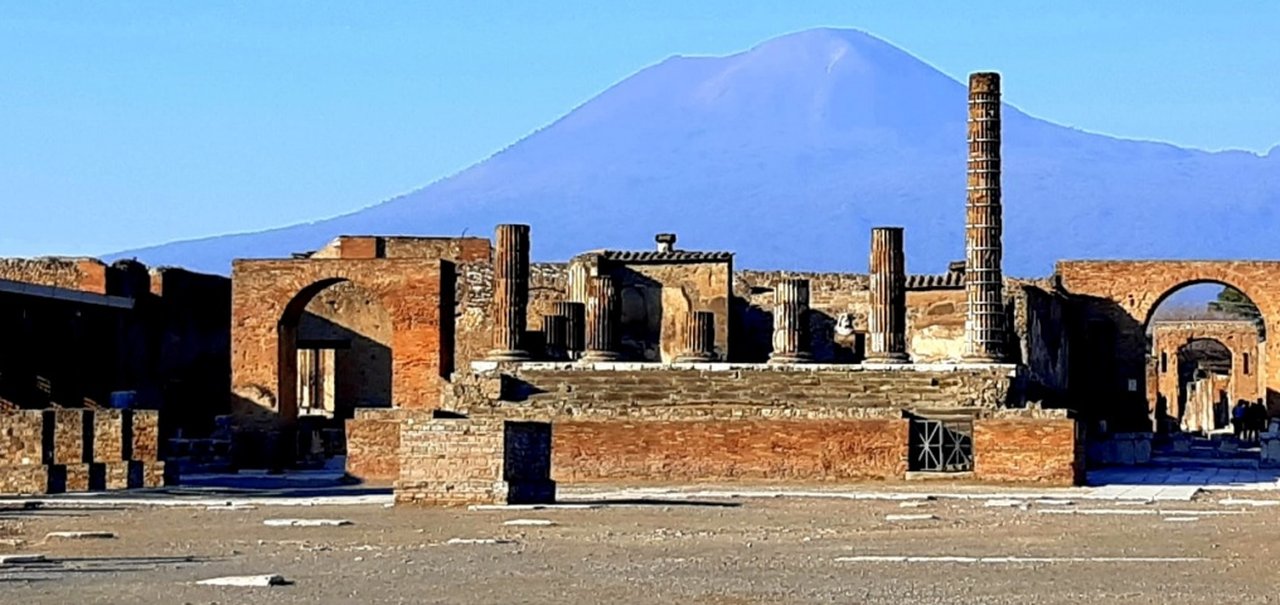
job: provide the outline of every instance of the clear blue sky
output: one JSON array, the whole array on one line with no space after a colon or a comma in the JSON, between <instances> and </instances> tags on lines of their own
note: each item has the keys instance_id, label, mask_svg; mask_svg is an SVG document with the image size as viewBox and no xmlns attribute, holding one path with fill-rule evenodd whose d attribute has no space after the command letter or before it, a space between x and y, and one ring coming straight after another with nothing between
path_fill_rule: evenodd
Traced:
<instances>
[{"instance_id":1,"label":"clear blue sky","mask_svg":"<svg viewBox=\"0 0 1280 605\"><path fill-rule=\"evenodd\" d=\"M278 226L343 213L418 188L486 157L636 71L673 54L729 54L783 33L820 26L856 27L886 39L959 79L972 70L997 69L1005 74L1005 98L1031 114L1087 130L1209 149L1235 148L1263 152L1280 142L1280 1L1059 2L856 0L790 2L730 0L533 2L25 2L6 0L0 6L0 255L93 254L185 238Z\"/></svg>"}]
</instances>

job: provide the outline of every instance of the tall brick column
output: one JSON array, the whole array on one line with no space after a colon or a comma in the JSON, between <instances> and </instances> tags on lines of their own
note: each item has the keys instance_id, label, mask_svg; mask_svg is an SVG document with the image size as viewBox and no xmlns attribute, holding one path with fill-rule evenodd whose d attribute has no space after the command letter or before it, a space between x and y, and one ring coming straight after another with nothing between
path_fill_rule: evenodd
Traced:
<instances>
[{"instance_id":1,"label":"tall brick column","mask_svg":"<svg viewBox=\"0 0 1280 605\"><path fill-rule=\"evenodd\" d=\"M583 362L594 362L615 361L620 359L618 340L618 329L619 293L612 275L599 275L592 278L592 285L586 311L587 324L586 335L586 350L582 358Z\"/></svg>"},{"instance_id":2,"label":"tall brick column","mask_svg":"<svg viewBox=\"0 0 1280 605\"><path fill-rule=\"evenodd\" d=\"M1004 340L1004 311L1002 279L1001 131L1000 78L996 72L971 73L969 87L968 151L965 285L967 302L965 339L967 360L982 362L1002 361Z\"/></svg>"},{"instance_id":3,"label":"tall brick column","mask_svg":"<svg viewBox=\"0 0 1280 605\"><path fill-rule=\"evenodd\" d=\"M810 361L808 320L807 315L809 304L809 281L805 279L784 279L777 284L774 291L774 301L773 318L774 325L773 338L773 350L769 359L769 363L802 363Z\"/></svg>"},{"instance_id":4,"label":"tall brick column","mask_svg":"<svg viewBox=\"0 0 1280 605\"><path fill-rule=\"evenodd\" d=\"M906 294L905 290L904 229L899 227L877 227L872 229L870 264L870 300L868 361L887 363L904 363L908 361L906 341Z\"/></svg>"},{"instance_id":5,"label":"tall brick column","mask_svg":"<svg viewBox=\"0 0 1280 605\"><path fill-rule=\"evenodd\" d=\"M673 360L678 363L695 363L716 361L715 349L714 313L707 311L696 311L688 314L684 339L684 352Z\"/></svg>"},{"instance_id":6,"label":"tall brick column","mask_svg":"<svg viewBox=\"0 0 1280 605\"><path fill-rule=\"evenodd\" d=\"M492 349L486 358L492 361L522 361L530 359L529 353L521 348L521 342L526 326L526 309L528 300L529 276L529 225L503 224L497 226L495 235L494 292L491 317L492 323Z\"/></svg>"},{"instance_id":7,"label":"tall brick column","mask_svg":"<svg viewBox=\"0 0 1280 605\"><path fill-rule=\"evenodd\" d=\"M554 303L554 314L564 316L567 322L566 333L566 350L571 358L578 358L585 349L585 325L586 317L584 304L579 302L571 302L566 301Z\"/></svg>"}]
</instances>

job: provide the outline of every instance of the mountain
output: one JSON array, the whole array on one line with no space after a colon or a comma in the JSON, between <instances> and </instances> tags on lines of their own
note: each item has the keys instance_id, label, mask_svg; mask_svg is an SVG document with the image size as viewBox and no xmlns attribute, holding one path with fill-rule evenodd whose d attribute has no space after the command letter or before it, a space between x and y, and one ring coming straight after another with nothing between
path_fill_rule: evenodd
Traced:
<instances>
[{"instance_id":1,"label":"mountain","mask_svg":"<svg viewBox=\"0 0 1280 605\"><path fill-rule=\"evenodd\" d=\"M864 32L821 28L779 37L738 54L722 57L673 57L632 75L551 124L464 171L406 195L340 217L268 231L173 243L112 255L224 273L233 257L286 257L290 252L315 249L337 234L440 235L489 234L497 222L531 223L534 260L561 260L592 248L650 248L655 232L677 232L680 248L735 251L738 267L865 271L872 225L905 226L908 272L941 272L948 261L963 258L967 87L909 54ZM1047 275L1058 258L1251 258L1275 256L1273 239L1280 205L1280 153L1206 152L1159 143L1117 139L1053 124L1004 105L1005 272L1019 276Z\"/></svg>"}]
</instances>

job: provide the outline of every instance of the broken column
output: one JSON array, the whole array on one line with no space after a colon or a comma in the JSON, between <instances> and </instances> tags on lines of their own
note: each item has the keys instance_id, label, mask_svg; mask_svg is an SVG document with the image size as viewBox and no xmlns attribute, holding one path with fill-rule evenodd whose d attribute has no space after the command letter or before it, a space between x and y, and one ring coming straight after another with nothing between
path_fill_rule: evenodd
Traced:
<instances>
[{"instance_id":1,"label":"broken column","mask_svg":"<svg viewBox=\"0 0 1280 605\"><path fill-rule=\"evenodd\" d=\"M521 342L526 326L526 308L528 299L529 261L529 225L503 224L497 226L495 237L494 278L494 294L492 306L492 349L485 359L492 361L522 361L530 359L529 353L522 348Z\"/></svg>"},{"instance_id":2,"label":"broken column","mask_svg":"<svg viewBox=\"0 0 1280 605\"><path fill-rule=\"evenodd\" d=\"M547 358L555 361L567 359L568 355L567 338L568 318L562 315L544 315L542 319L542 328Z\"/></svg>"},{"instance_id":3,"label":"broken column","mask_svg":"<svg viewBox=\"0 0 1280 605\"><path fill-rule=\"evenodd\" d=\"M904 253L903 247L904 231L899 227L877 227L872 229L870 264L870 289L869 344L868 361L887 363L903 363L908 361L906 342L906 303Z\"/></svg>"},{"instance_id":4,"label":"broken column","mask_svg":"<svg viewBox=\"0 0 1280 605\"><path fill-rule=\"evenodd\" d=\"M701 363L716 361L715 349L714 313L707 311L696 311L688 314L684 339L684 352L673 360L678 363Z\"/></svg>"},{"instance_id":5,"label":"broken column","mask_svg":"<svg viewBox=\"0 0 1280 605\"><path fill-rule=\"evenodd\" d=\"M1003 358L1004 330L1004 310L1002 280L1002 243L1000 77L996 72L971 73L969 89L968 150L965 285L967 302L965 339L967 360L982 362L997 362Z\"/></svg>"},{"instance_id":6,"label":"broken column","mask_svg":"<svg viewBox=\"0 0 1280 605\"><path fill-rule=\"evenodd\" d=\"M596 362L617 361L620 357L618 342L618 320L619 296L614 277L610 275L598 275L593 278L586 310L587 321L586 340L586 350L582 358L583 362Z\"/></svg>"},{"instance_id":7,"label":"broken column","mask_svg":"<svg viewBox=\"0 0 1280 605\"><path fill-rule=\"evenodd\" d=\"M554 314L566 317L566 340L565 345L568 356L573 359L580 357L585 348L585 304L578 302L569 302L556 302L554 306Z\"/></svg>"},{"instance_id":8,"label":"broken column","mask_svg":"<svg viewBox=\"0 0 1280 605\"><path fill-rule=\"evenodd\" d=\"M777 284L774 291L774 302L773 317L774 327L772 343L774 347L769 359L769 363L803 363L811 360L807 314L809 305L809 279L784 279Z\"/></svg>"}]
</instances>

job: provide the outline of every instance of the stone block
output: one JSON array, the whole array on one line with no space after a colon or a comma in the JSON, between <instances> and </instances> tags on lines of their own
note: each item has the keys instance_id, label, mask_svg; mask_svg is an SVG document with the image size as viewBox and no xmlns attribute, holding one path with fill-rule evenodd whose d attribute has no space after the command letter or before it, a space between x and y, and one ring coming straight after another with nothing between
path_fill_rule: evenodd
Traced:
<instances>
[{"instance_id":1,"label":"stone block","mask_svg":"<svg viewBox=\"0 0 1280 605\"><path fill-rule=\"evenodd\" d=\"M132 410L131 436L130 459L142 461L155 461L159 459L159 412L155 410Z\"/></svg>"},{"instance_id":2,"label":"stone block","mask_svg":"<svg viewBox=\"0 0 1280 605\"><path fill-rule=\"evenodd\" d=\"M62 493L66 491L66 468L58 465L30 464L6 464L0 466L0 494L9 495L41 495Z\"/></svg>"},{"instance_id":3,"label":"stone block","mask_svg":"<svg viewBox=\"0 0 1280 605\"><path fill-rule=\"evenodd\" d=\"M551 432L550 424L535 422L506 422L498 419L436 418L429 413L415 413L407 416L400 425L399 473L394 490L396 503L423 506L459 506L473 504L543 503L554 501L554 482L550 480Z\"/></svg>"},{"instance_id":4,"label":"stone block","mask_svg":"<svg viewBox=\"0 0 1280 605\"><path fill-rule=\"evenodd\" d=\"M105 468L105 490L122 490L143 487L144 479L144 469L145 463L138 461L115 461L102 463Z\"/></svg>"},{"instance_id":5,"label":"stone block","mask_svg":"<svg viewBox=\"0 0 1280 605\"><path fill-rule=\"evenodd\" d=\"M1142 438L1134 440L1134 464L1142 465L1150 463L1152 452L1152 446L1150 438Z\"/></svg>"},{"instance_id":6,"label":"stone block","mask_svg":"<svg viewBox=\"0 0 1280 605\"><path fill-rule=\"evenodd\" d=\"M1114 439L1115 455L1113 463L1121 465L1134 465L1136 462L1136 445L1134 440L1130 439Z\"/></svg>"},{"instance_id":7,"label":"stone block","mask_svg":"<svg viewBox=\"0 0 1280 605\"><path fill-rule=\"evenodd\" d=\"M129 460L132 455L132 410L105 409L93 411L93 445L92 449L93 461L105 463Z\"/></svg>"},{"instance_id":8,"label":"stone block","mask_svg":"<svg viewBox=\"0 0 1280 605\"><path fill-rule=\"evenodd\" d=\"M39 465L45 461L44 420L42 412L37 410L18 410L20 411L0 413L0 465Z\"/></svg>"},{"instance_id":9,"label":"stone block","mask_svg":"<svg viewBox=\"0 0 1280 605\"><path fill-rule=\"evenodd\" d=\"M67 464L71 465L87 463L93 461L93 411L82 409L58 409L54 410L43 410L43 435L44 464Z\"/></svg>"},{"instance_id":10,"label":"stone block","mask_svg":"<svg viewBox=\"0 0 1280 605\"><path fill-rule=\"evenodd\" d=\"M77 492L98 491L106 489L106 465L101 463L74 463L76 464L54 465L52 466L62 466L65 470L65 492Z\"/></svg>"}]
</instances>

